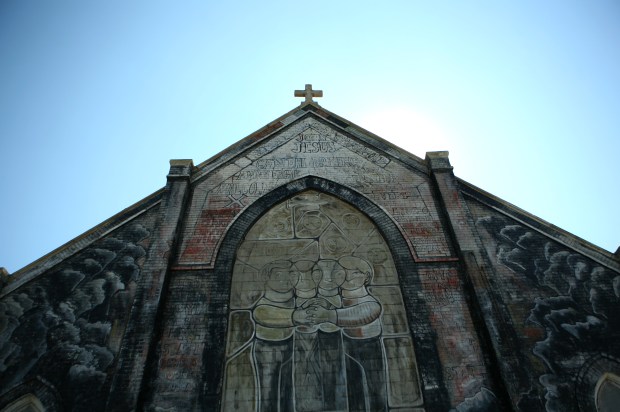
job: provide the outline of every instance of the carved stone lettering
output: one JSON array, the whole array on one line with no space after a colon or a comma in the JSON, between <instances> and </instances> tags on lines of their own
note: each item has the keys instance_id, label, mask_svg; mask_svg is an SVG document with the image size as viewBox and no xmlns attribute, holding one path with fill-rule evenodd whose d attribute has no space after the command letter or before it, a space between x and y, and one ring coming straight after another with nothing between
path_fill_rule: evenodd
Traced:
<instances>
[{"instance_id":1,"label":"carved stone lettering","mask_svg":"<svg viewBox=\"0 0 620 412\"><path fill-rule=\"evenodd\" d=\"M241 161L221 167L217 172L197 184L192 199L192 205L185 228L178 260L180 264L213 266L223 236L236 216L260 198L291 182L311 176L338 183L367 197L385 210L392 212L394 219L408 239L413 256L421 259L451 256L446 233L443 229L426 176L413 174L399 162L393 162L359 140L343 135L326 125L310 118L304 120L252 149ZM320 242L324 252L326 247L337 248L343 238L331 233L329 241ZM351 241L342 224L336 229L328 229L342 232ZM301 219L301 214L310 211L302 207L294 219Z\"/></svg>"}]
</instances>

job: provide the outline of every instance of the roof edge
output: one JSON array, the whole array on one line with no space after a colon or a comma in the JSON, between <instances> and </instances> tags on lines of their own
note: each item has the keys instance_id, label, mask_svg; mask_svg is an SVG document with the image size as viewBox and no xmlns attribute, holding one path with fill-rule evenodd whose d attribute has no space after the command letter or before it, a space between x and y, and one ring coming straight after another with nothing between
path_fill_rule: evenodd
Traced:
<instances>
[{"instance_id":1,"label":"roof edge","mask_svg":"<svg viewBox=\"0 0 620 412\"><path fill-rule=\"evenodd\" d=\"M403 162L411 165L409 160L411 159L418 163L414 166L420 166L424 165L424 171L428 173L425 160L414 154L398 146L368 130L346 119L341 117L326 109L317 105L316 109L320 112L316 113L349 132L348 128L354 128L366 137L374 140L382 146L377 148L381 150L395 158ZM359 138L363 138L355 133L350 133ZM326 116L322 116L321 112L325 112ZM344 128L340 123L348 125ZM366 141L366 143L372 144L372 141Z\"/></svg>"},{"instance_id":2,"label":"roof edge","mask_svg":"<svg viewBox=\"0 0 620 412\"><path fill-rule=\"evenodd\" d=\"M461 192L466 195L497 211L514 219L520 223L546 236L567 247L577 251L589 258L604 266L617 272L620 272L620 259L617 255L557 226L537 216L522 209L517 206L494 195L462 179L457 177Z\"/></svg>"},{"instance_id":3,"label":"roof edge","mask_svg":"<svg viewBox=\"0 0 620 412\"><path fill-rule=\"evenodd\" d=\"M9 275L3 276L2 282L9 281L0 289L0 298L8 294L42 274L73 255L81 251L86 247L108 234L112 231L154 207L161 201L161 197L166 188L164 187L151 194L119 212L90 229L74 238L22 268Z\"/></svg>"},{"instance_id":4,"label":"roof edge","mask_svg":"<svg viewBox=\"0 0 620 412\"><path fill-rule=\"evenodd\" d=\"M317 103L313 102L305 102L284 114L252 133L195 166L194 170L199 171L192 176L192 181L199 180L216 168L239 155L245 150L257 144L295 122L307 116L312 115L319 117L352 136L399 161L424 173L429 174L425 161L416 155L405 150L377 135L348 120L343 118L324 108Z\"/></svg>"},{"instance_id":5,"label":"roof edge","mask_svg":"<svg viewBox=\"0 0 620 412\"><path fill-rule=\"evenodd\" d=\"M220 163L219 161L234 157L241 151L252 144L257 142L270 135L296 120L306 114L307 110L304 110L305 106L313 106L317 104L314 101L309 103L303 103L272 121L229 146L202 162L196 165L194 169L202 169L213 163ZM222 158L227 154L234 151L235 153L223 159ZM288 121L293 115L295 118ZM301 111L304 113L297 113Z\"/></svg>"}]
</instances>

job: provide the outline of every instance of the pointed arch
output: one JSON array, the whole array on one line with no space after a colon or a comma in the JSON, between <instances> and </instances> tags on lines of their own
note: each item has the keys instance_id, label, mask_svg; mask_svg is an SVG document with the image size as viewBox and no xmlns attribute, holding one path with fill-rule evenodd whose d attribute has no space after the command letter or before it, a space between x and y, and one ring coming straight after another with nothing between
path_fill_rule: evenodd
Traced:
<instances>
[{"instance_id":1,"label":"pointed arch","mask_svg":"<svg viewBox=\"0 0 620 412\"><path fill-rule=\"evenodd\" d=\"M204 369L205 391L203 392L205 404L220 405L221 383L224 373L226 355L224 345L219 344L226 339L229 320L228 315L231 292L232 274L239 247L250 229L274 206L304 191L311 190L331 196L361 212L374 226L388 245L397 275L406 312L407 324L414 347L421 378L422 395L425 403L449 407L434 336L431 331L429 316L429 310L417 294L421 289L420 280L412 256L405 240L400 231L389 216L377 205L361 194L334 182L313 176L307 176L277 188L257 200L238 216L227 232L218 253L213 274L214 280L218 285L219 305L214 305L222 309L214 313L208 326L209 336L218 338L208 340L204 358L206 363ZM218 406L211 410L219 410Z\"/></svg>"},{"instance_id":2,"label":"pointed arch","mask_svg":"<svg viewBox=\"0 0 620 412\"><path fill-rule=\"evenodd\" d=\"M601 412L608 412L617 411L620 407L620 376L610 372L606 372L600 378L595 387L594 396L596 411Z\"/></svg>"},{"instance_id":3,"label":"pointed arch","mask_svg":"<svg viewBox=\"0 0 620 412\"><path fill-rule=\"evenodd\" d=\"M46 410L39 399L32 393L27 394L22 396L16 400L11 403L1 410L1 412L45 412Z\"/></svg>"},{"instance_id":4,"label":"pointed arch","mask_svg":"<svg viewBox=\"0 0 620 412\"><path fill-rule=\"evenodd\" d=\"M54 412L62 410L64 406L60 395L54 386L42 377L38 376L26 381L0 396L0 412Z\"/></svg>"},{"instance_id":5,"label":"pointed arch","mask_svg":"<svg viewBox=\"0 0 620 412\"><path fill-rule=\"evenodd\" d=\"M585 361L575 379L575 391L580 411L606 411L611 404L615 407L620 395L620 359L605 352L601 352L593 355ZM610 410L617 410L617 408Z\"/></svg>"}]
</instances>

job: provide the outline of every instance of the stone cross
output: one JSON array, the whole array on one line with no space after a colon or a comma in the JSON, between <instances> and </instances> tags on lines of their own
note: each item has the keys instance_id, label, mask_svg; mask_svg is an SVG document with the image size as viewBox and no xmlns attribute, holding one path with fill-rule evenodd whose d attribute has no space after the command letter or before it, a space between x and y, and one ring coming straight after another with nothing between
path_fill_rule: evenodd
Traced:
<instances>
[{"instance_id":1,"label":"stone cross","mask_svg":"<svg viewBox=\"0 0 620 412\"><path fill-rule=\"evenodd\" d=\"M306 103L313 102L312 98L315 97L322 97L323 95L323 91L321 90L312 90L312 85L310 84L306 84L304 90L295 90L294 92L294 96L297 97L305 97L305 99L304 103Z\"/></svg>"}]
</instances>

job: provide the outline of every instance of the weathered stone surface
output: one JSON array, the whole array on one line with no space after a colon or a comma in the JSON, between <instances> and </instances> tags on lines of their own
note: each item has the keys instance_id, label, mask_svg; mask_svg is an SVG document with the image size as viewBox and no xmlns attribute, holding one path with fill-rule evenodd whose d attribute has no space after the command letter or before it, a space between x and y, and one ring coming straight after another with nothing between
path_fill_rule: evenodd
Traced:
<instances>
[{"instance_id":1,"label":"weathered stone surface","mask_svg":"<svg viewBox=\"0 0 620 412\"><path fill-rule=\"evenodd\" d=\"M524 348L521 373L527 376L519 378L531 384L517 401L520 405L545 404L546 410L557 411L571 410L581 403L591 404L594 387L585 400L580 400L581 392L574 388L593 386L591 381L599 379L604 371L617 374L620 369L619 323L617 315L620 311L620 274L545 236L522 223L509 218L471 200L468 206L473 213L491 263L499 275L494 281L498 292L508 311L511 325L516 331L519 347ZM592 378L590 362L596 358L598 373ZM515 379L507 384L514 385Z\"/></svg>"},{"instance_id":2,"label":"weathered stone surface","mask_svg":"<svg viewBox=\"0 0 620 412\"><path fill-rule=\"evenodd\" d=\"M291 126L285 131L245 154L252 162L243 167L232 164L219 170L196 185L181 248L179 263L187 265L199 264L212 266L217 253L218 243L227 227L238 213L257 199L289 181L312 175L338 182L366 196L390 212L407 236L412 246L412 252L416 258L423 259L452 256L444 231L435 230L440 224L438 211L430 189L428 177L412 172L398 162L391 161L378 151L364 145L311 117L307 117Z\"/></svg>"},{"instance_id":3,"label":"weathered stone surface","mask_svg":"<svg viewBox=\"0 0 620 412\"><path fill-rule=\"evenodd\" d=\"M128 320L128 313L132 305L137 283L143 275L142 269L146 253L151 243L157 208L100 240L2 299L0 303L0 387L3 393L24 383L28 386L33 379L52 383L54 390L62 399L62 406L68 410L103 410L106 394L109 389L108 374L117 357Z\"/></svg>"},{"instance_id":4,"label":"weathered stone surface","mask_svg":"<svg viewBox=\"0 0 620 412\"><path fill-rule=\"evenodd\" d=\"M272 411L567 411L594 410L613 401L620 374L620 263L618 256L599 249L456 178L446 152L428 152L425 162L316 105L309 90L300 106L196 168L190 160L172 160L166 187L14 275L0 273L0 409L29 406L54 411Z\"/></svg>"}]
</instances>

